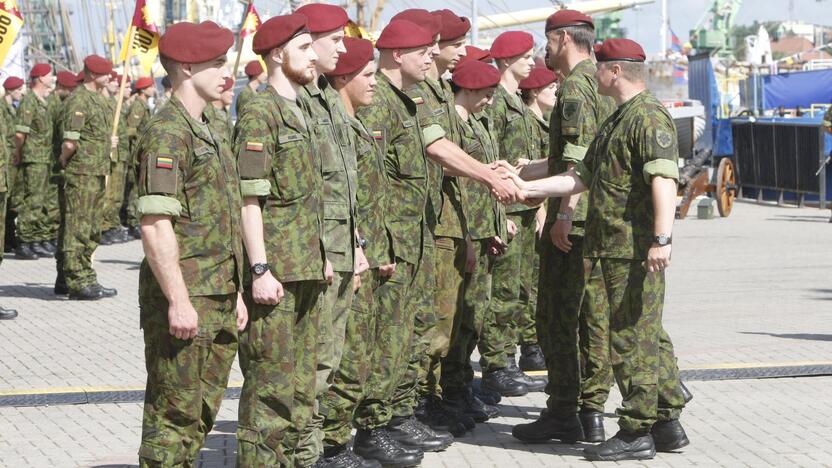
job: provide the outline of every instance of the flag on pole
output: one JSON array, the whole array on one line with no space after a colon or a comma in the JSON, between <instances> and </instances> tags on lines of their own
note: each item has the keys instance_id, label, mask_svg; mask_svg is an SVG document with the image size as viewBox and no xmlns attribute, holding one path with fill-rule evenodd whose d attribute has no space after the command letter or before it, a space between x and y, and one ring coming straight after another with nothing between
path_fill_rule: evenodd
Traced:
<instances>
[{"instance_id":1,"label":"flag on pole","mask_svg":"<svg viewBox=\"0 0 832 468\"><path fill-rule=\"evenodd\" d=\"M672 52L681 54L682 52L682 45L681 41L678 36L674 33L672 29L670 29L671 39L671 50Z\"/></svg>"},{"instance_id":2,"label":"flag on pole","mask_svg":"<svg viewBox=\"0 0 832 468\"><path fill-rule=\"evenodd\" d=\"M22 16L17 7L16 0L0 1L0 67L3 64L9 51L13 44L17 35L24 23Z\"/></svg>"},{"instance_id":3,"label":"flag on pole","mask_svg":"<svg viewBox=\"0 0 832 468\"><path fill-rule=\"evenodd\" d=\"M119 61L124 62L127 57L127 44L131 35L133 36L131 56L138 58L142 69L143 74L147 75L151 73L151 69L158 55L158 45L160 37L159 30L156 24L157 12L153 12L148 5L146 0L137 0L133 17L122 47Z\"/></svg>"},{"instance_id":4,"label":"flag on pole","mask_svg":"<svg viewBox=\"0 0 832 468\"><path fill-rule=\"evenodd\" d=\"M253 3L249 3L241 28L239 36L242 38L252 35L257 31L262 23Z\"/></svg>"}]
</instances>

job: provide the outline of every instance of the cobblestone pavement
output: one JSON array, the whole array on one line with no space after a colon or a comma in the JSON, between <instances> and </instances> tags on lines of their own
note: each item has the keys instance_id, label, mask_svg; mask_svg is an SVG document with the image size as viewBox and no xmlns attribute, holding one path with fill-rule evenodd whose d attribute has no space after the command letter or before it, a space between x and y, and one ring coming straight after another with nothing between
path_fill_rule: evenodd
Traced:
<instances>
[{"instance_id":1,"label":"cobblestone pavement","mask_svg":"<svg viewBox=\"0 0 832 468\"><path fill-rule=\"evenodd\" d=\"M744 204L737 204L730 218L705 221L690 219L675 224L673 264L669 271L665 325L673 339L682 369L788 365L832 364L832 288L828 279L832 266L832 249L826 245L832 234L827 211ZM63 392L80 390L143 389L145 377L136 293L141 247L139 242L99 248L94 264L102 284L120 289L117 298L90 303L57 299L52 294L54 260L18 261L8 254L0 268L0 305L18 309L21 315L14 321L0 322L0 395ZM679 454L660 454L649 466L832 466L832 451L827 440L832 432L832 413L827 404L832 377L688 382L696 397L682 417L693 444ZM138 402L37 407L0 407L0 467L119 466L135 464L140 431L141 406ZM497 466L590 465L580 457L580 447L549 444L530 446L516 443L509 433L514 424L535 418L544 402L544 394L504 400L503 416L482 426L443 453L427 455L422 466ZM202 456L203 466L232 466L235 452L236 400L226 400ZM620 400L616 393L608 404L607 434L615 433L614 405ZM243 380L236 365L231 377L232 386Z\"/></svg>"}]
</instances>

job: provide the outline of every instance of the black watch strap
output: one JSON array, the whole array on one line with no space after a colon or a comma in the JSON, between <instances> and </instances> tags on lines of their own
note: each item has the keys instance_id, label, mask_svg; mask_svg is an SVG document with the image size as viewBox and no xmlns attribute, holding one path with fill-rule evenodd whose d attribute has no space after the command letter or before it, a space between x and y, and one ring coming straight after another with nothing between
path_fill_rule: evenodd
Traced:
<instances>
[{"instance_id":1,"label":"black watch strap","mask_svg":"<svg viewBox=\"0 0 832 468\"><path fill-rule=\"evenodd\" d=\"M271 266L267 263L257 263L252 265L251 264L250 271L251 273L258 276L263 274L269 270Z\"/></svg>"}]
</instances>

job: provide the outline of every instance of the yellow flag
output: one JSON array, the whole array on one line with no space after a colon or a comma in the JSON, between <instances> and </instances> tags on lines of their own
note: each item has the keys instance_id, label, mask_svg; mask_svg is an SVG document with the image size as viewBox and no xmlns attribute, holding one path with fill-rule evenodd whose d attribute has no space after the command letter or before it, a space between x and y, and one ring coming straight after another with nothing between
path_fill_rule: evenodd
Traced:
<instances>
[{"instance_id":1,"label":"yellow flag","mask_svg":"<svg viewBox=\"0 0 832 468\"><path fill-rule=\"evenodd\" d=\"M145 0L137 0L132 21L124 41L120 56L119 61L124 62L127 57L127 44L130 37L133 36L132 45L131 56L138 58L142 69L143 74L148 75L158 55L158 45L160 37L155 21L154 15L150 12L149 7Z\"/></svg>"},{"instance_id":2,"label":"yellow flag","mask_svg":"<svg viewBox=\"0 0 832 468\"><path fill-rule=\"evenodd\" d=\"M15 0L7 0L5 1L0 1L0 66L2 65L10 49L14 42L16 37L24 23L22 16L17 7Z\"/></svg>"}]
</instances>

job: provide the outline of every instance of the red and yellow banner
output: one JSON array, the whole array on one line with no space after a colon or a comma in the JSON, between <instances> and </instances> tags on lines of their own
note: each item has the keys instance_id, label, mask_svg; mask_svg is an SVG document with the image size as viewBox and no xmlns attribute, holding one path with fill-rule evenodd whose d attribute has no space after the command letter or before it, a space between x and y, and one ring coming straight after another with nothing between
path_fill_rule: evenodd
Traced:
<instances>
[{"instance_id":1,"label":"red and yellow banner","mask_svg":"<svg viewBox=\"0 0 832 468\"><path fill-rule=\"evenodd\" d=\"M244 38L255 33L259 28L262 22L252 2L248 6L240 31L240 38Z\"/></svg>"},{"instance_id":2,"label":"red and yellow banner","mask_svg":"<svg viewBox=\"0 0 832 468\"><path fill-rule=\"evenodd\" d=\"M146 0L137 0L132 20L123 44L119 60L122 62L126 61L128 48L126 46L130 37L132 36L132 47L131 56L137 57L141 66L143 75L147 75L151 73L151 69L158 55L158 45L160 36L156 21L157 15L152 12L147 4Z\"/></svg>"},{"instance_id":3,"label":"red and yellow banner","mask_svg":"<svg viewBox=\"0 0 832 468\"><path fill-rule=\"evenodd\" d=\"M16 0L0 1L0 67L4 62L6 57L18 34L24 23L21 13L18 9Z\"/></svg>"}]
</instances>

